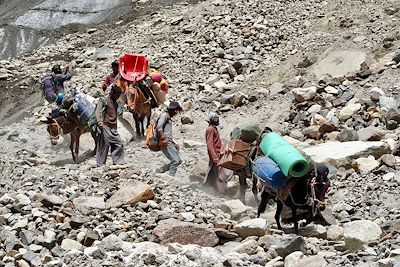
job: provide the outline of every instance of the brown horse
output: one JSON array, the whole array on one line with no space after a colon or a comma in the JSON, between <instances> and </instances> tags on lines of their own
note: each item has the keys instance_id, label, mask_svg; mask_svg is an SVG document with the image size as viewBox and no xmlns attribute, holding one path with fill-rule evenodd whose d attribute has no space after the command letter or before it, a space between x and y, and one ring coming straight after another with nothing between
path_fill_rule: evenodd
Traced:
<instances>
[{"instance_id":1,"label":"brown horse","mask_svg":"<svg viewBox=\"0 0 400 267\"><path fill-rule=\"evenodd\" d=\"M47 116L47 118L40 121L47 124L47 131L49 132L51 144L54 145L58 144L59 139L62 135L70 133L71 140L70 143L70 148L72 155L73 160L75 163L79 163L79 150L80 136L84 133L91 131L88 126L84 127L80 127L73 118L65 114L61 113L53 117ZM92 132L92 136L95 142L95 146L94 150L92 154L95 155L97 144L95 135Z\"/></svg>"},{"instance_id":2,"label":"brown horse","mask_svg":"<svg viewBox=\"0 0 400 267\"><path fill-rule=\"evenodd\" d=\"M124 90L124 94L120 98L127 106L129 111L133 114L133 117L135 121L136 133L138 137L144 137L145 133L145 129L149 126L152 110L151 98L145 95L142 89L135 83L129 83L121 78L115 83ZM144 126L144 119L147 119L146 128Z\"/></svg>"}]
</instances>

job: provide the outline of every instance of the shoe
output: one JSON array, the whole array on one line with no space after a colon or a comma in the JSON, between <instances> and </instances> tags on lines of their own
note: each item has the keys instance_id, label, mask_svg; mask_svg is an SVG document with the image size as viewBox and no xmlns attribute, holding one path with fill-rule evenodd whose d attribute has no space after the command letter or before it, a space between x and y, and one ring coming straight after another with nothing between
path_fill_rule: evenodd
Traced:
<instances>
[{"instance_id":1,"label":"shoe","mask_svg":"<svg viewBox=\"0 0 400 267\"><path fill-rule=\"evenodd\" d=\"M153 172L162 174L166 172L166 171L161 170L160 168L155 168L157 169L153 169Z\"/></svg>"},{"instance_id":2,"label":"shoe","mask_svg":"<svg viewBox=\"0 0 400 267\"><path fill-rule=\"evenodd\" d=\"M110 167L110 171L111 170L126 169L128 167L124 164L114 164L116 165L111 165Z\"/></svg>"}]
</instances>

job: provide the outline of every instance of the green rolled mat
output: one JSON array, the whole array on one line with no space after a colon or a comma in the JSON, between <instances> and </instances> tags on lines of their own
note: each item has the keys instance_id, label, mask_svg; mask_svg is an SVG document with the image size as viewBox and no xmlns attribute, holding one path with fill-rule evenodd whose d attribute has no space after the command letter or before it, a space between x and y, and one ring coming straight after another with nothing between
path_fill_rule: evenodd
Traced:
<instances>
[{"instance_id":1,"label":"green rolled mat","mask_svg":"<svg viewBox=\"0 0 400 267\"><path fill-rule=\"evenodd\" d=\"M260 144L260 148L262 152L276 162L280 168L283 174L284 174L288 177L302 177L308 172L309 166L308 162L298 150L290 144L278 134L274 132L271 132L264 136Z\"/></svg>"}]
</instances>

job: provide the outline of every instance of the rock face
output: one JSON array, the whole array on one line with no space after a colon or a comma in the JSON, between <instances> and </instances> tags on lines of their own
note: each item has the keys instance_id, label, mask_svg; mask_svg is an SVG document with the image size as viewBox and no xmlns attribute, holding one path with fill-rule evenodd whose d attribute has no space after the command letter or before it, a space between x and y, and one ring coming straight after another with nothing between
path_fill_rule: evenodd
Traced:
<instances>
[{"instance_id":1,"label":"rock face","mask_svg":"<svg viewBox=\"0 0 400 267\"><path fill-rule=\"evenodd\" d=\"M255 218L257 219L252 219L244 221L234 226L234 230L240 237L245 238L249 236L258 236L260 237L265 235L268 227L266 220L259 218Z\"/></svg>"},{"instance_id":2,"label":"rock face","mask_svg":"<svg viewBox=\"0 0 400 267\"><path fill-rule=\"evenodd\" d=\"M346 243L347 248L352 251L356 251L360 249L365 245L371 242L379 240L380 236L381 236L382 232L381 228L375 223L371 221L367 220L360 220L358 221L350 222L343 225L344 233L344 239Z\"/></svg>"},{"instance_id":3,"label":"rock face","mask_svg":"<svg viewBox=\"0 0 400 267\"><path fill-rule=\"evenodd\" d=\"M175 219L168 219L159 222L158 226L154 230L154 234L160 239L161 243L165 244L172 243L176 242L182 244L195 244L206 247L212 247L218 244L219 239L218 238L214 231L204 226L192 223L185 222L179 221Z\"/></svg>"},{"instance_id":4,"label":"rock face","mask_svg":"<svg viewBox=\"0 0 400 267\"><path fill-rule=\"evenodd\" d=\"M150 186L144 184L138 183L139 184L129 185L123 187L113 194L111 198L106 201L106 208L113 208L120 207L124 205L133 205L139 202L145 202L154 198L154 193Z\"/></svg>"}]
</instances>

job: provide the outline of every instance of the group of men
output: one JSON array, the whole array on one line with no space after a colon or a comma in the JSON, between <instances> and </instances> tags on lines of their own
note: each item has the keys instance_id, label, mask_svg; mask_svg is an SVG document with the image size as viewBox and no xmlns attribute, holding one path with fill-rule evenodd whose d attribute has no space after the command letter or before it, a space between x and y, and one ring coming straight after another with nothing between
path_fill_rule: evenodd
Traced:
<instances>
[{"instance_id":1,"label":"group of men","mask_svg":"<svg viewBox=\"0 0 400 267\"><path fill-rule=\"evenodd\" d=\"M95 110L95 115L98 128L100 133L97 142L96 161L98 168L105 165L109 150L111 150L111 157L114 164L124 164L124 147L123 142L117 130L117 124L120 109L118 107L122 104L118 101L123 93L123 89L118 86L115 81L118 76L118 62L114 61L111 65L112 71L106 78L102 86L103 91L106 92L106 96L100 98ZM217 114L211 113L206 120L210 124L206 130L205 137L209 158L209 167L204 183L215 188L220 192L224 191L226 187L226 182L229 180L230 174L225 172L222 168L218 167L218 162L222 154L222 144L218 130L219 118ZM178 167L182 162L179 151L179 145L174 141L173 134L172 120L182 109L178 102L171 101L166 111L161 114L157 121L156 130L163 139L167 142L167 146L161 149L162 153L168 158L169 162L154 171L160 173L167 173L171 176L175 176L177 171ZM61 67L57 64L52 70L56 77L60 76L61 85L59 90L63 92L63 82L71 78L67 70L63 75L61 72Z\"/></svg>"}]
</instances>

